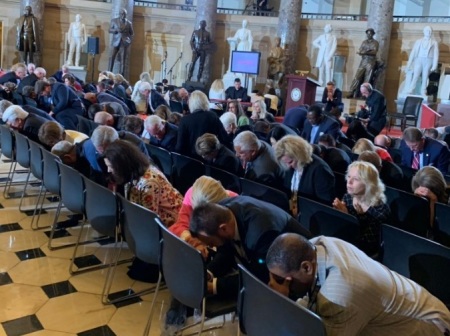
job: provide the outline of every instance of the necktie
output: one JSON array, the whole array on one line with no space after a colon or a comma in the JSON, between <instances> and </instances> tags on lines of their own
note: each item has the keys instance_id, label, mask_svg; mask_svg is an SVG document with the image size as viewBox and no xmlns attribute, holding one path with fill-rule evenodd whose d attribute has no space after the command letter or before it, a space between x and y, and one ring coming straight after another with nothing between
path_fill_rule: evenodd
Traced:
<instances>
[{"instance_id":1,"label":"necktie","mask_svg":"<svg viewBox=\"0 0 450 336\"><path fill-rule=\"evenodd\" d=\"M412 164L411 168L412 167L414 169L418 170L420 165L420 156L419 152L414 152Z\"/></svg>"}]
</instances>

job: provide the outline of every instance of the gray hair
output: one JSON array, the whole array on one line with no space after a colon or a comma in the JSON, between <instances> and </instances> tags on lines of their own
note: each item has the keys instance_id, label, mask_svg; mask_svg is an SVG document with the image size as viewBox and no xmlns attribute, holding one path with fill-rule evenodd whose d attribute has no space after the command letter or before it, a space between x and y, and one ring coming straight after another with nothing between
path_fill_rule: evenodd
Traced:
<instances>
[{"instance_id":1,"label":"gray hair","mask_svg":"<svg viewBox=\"0 0 450 336\"><path fill-rule=\"evenodd\" d=\"M113 128L109 126L105 126L101 125L96 128L93 132L91 138L91 140L95 148L96 148L107 145L115 141L119 138L117 131Z\"/></svg>"},{"instance_id":2,"label":"gray hair","mask_svg":"<svg viewBox=\"0 0 450 336\"><path fill-rule=\"evenodd\" d=\"M233 141L233 145L236 147L240 147L241 151L246 150L259 150L261 147L261 142L253 132L249 131L243 131L237 135Z\"/></svg>"},{"instance_id":3,"label":"gray hair","mask_svg":"<svg viewBox=\"0 0 450 336\"><path fill-rule=\"evenodd\" d=\"M149 129L153 127L155 125L163 125L164 123L163 119L156 115L151 115L147 117L144 123L144 125L145 129Z\"/></svg>"},{"instance_id":4,"label":"gray hair","mask_svg":"<svg viewBox=\"0 0 450 336\"><path fill-rule=\"evenodd\" d=\"M199 110L204 111L209 111L209 101L207 96L202 92L198 90L197 90L193 92L192 92L189 99L189 108L191 112L192 113Z\"/></svg>"},{"instance_id":5,"label":"gray hair","mask_svg":"<svg viewBox=\"0 0 450 336\"><path fill-rule=\"evenodd\" d=\"M73 149L75 145L69 142L70 141L62 140L64 141L60 141L53 146L51 150L51 153L57 156L62 159L64 156L65 155L69 154Z\"/></svg>"},{"instance_id":6,"label":"gray hair","mask_svg":"<svg viewBox=\"0 0 450 336\"><path fill-rule=\"evenodd\" d=\"M12 102L9 101L5 99L1 100L0 101L0 116L3 115L4 111L9 107L13 105Z\"/></svg>"},{"instance_id":7,"label":"gray hair","mask_svg":"<svg viewBox=\"0 0 450 336\"><path fill-rule=\"evenodd\" d=\"M24 110L18 105L11 105L3 112L2 117L3 122L7 123L9 122L13 122L17 119L24 119L28 117L29 113Z\"/></svg>"},{"instance_id":8,"label":"gray hair","mask_svg":"<svg viewBox=\"0 0 450 336\"><path fill-rule=\"evenodd\" d=\"M220 117L220 119L224 127L225 128L232 124L237 124L237 119L236 115L232 112L224 112Z\"/></svg>"}]
</instances>

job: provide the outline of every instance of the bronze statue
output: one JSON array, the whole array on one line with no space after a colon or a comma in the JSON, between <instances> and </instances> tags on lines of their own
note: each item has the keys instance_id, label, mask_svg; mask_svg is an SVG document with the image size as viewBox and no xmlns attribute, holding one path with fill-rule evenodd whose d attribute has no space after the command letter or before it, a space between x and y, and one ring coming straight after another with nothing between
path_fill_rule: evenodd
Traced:
<instances>
[{"instance_id":1,"label":"bronze statue","mask_svg":"<svg viewBox=\"0 0 450 336\"><path fill-rule=\"evenodd\" d=\"M18 22L17 29L16 47L20 54L21 62L26 63L33 63L33 53L40 50L39 37L39 28L37 20L33 15L31 6L26 6L24 11L24 15L20 17Z\"/></svg>"},{"instance_id":2,"label":"bronze statue","mask_svg":"<svg viewBox=\"0 0 450 336\"><path fill-rule=\"evenodd\" d=\"M274 80L279 81L283 77L285 70L284 64L285 60L285 50L281 46L281 38L277 37L275 39L275 45L270 51L269 55L267 59L268 67L268 78Z\"/></svg>"},{"instance_id":3,"label":"bronze statue","mask_svg":"<svg viewBox=\"0 0 450 336\"><path fill-rule=\"evenodd\" d=\"M376 55L377 55L379 44L377 40L373 39L375 32L373 28L367 28L366 33L367 39L363 41L357 53L359 55L362 57L359 67L356 72L355 77L351 85L350 89L351 93L349 94L348 98L356 97L359 93L359 88L362 83L367 83L371 82L372 77L377 61Z\"/></svg>"},{"instance_id":4,"label":"bronze statue","mask_svg":"<svg viewBox=\"0 0 450 336\"><path fill-rule=\"evenodd\" d=\"M110 62L109 71L113 71L115 59L120 49L122 48L122 59L120 72L123 76L124 73L128 48L132 41L134 34L132 24L127 18L127 11L123 7L120 11L119 17L112 19L110 24L109 33L113 33L112 44L113 50Z\"/></svg>"},{"instance_id":5,"label":"bronze statue","mask_svg":"<svg viewBox=\"0 0 450 336\"><path fill-rule=\"evenodd\" d=\"M206 29L206 20L201 20L200 23L200 29L193 31L190 43L193 52L191 65L189 69L188 76L187 80L190 81L193 74L193 72L196 62L200 57L199 67L197 77L197 81L200 81L202 75L208 47L211 42L210 39L210 33Z\"/></svg>"}]
</instances>

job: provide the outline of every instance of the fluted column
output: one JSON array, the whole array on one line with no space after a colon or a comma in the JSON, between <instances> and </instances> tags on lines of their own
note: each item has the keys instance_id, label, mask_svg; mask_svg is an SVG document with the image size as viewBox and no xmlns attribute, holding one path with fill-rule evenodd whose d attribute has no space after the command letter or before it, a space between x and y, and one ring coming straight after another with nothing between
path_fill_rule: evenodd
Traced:
<instances>
[{"instance_id":1,"label":"fluted column","mask_svg":"<svg viewBox=\"0 0 450 336\"><path fill-rule=\"evenodd\" d=\"M121 8L124 8L127 12L127 19L133 24L133 18L134 0L112 0L112 9L111 20L119 17ZM123 47L115 59L113 70L114 73L121 73L123 54ZM132 45L127 48L126 60L123 74L126 79L129 79L129 67L130 57ZM112 34L110 34L109 45L109 59L108 64L110 64L113 51L112 42ZM131 44L136 43L140 42L133 39ZM133 26L134 30L136 28Z\"/></svg>"},{"instance_id":2,"label":"fluted column","mask_svg":"<svg viewBox=\"0 0 450 336\"><path fill-rule=\"evenodd\" d=\"M389 50L393 16L394 0L371 0L367 28L373 28L376 34L374 37L379 43L378 58L384 62L387 69L388 56ZM382 91L384 86L385 78L385 71L383 71L376 81L376 88Z\"/></svg>"},{"instance_id":3,"label":"fluted column","mask_svg":"<svg viewBox=\"0 0 450 336\"><path fill-rule=\"evenodd\" d=\"M215 42L214 37L215 37L217 5L217 1L207 0L197 0L197 9L196 16L195 27L192 27L192 31L199 29L200 21L205 20L207 25L206 29L210 34L212 44L210 48L208 48L207 54L203 70L201 81L202 82L208 85L211 84L211 60L213 56L212 53L216 48L213 46ZM197 60L196 69L201 61ZM197 74L195 72L193 78L197 78Z\"/></svg>"},{"instance_id":4,"label":"fluted column","mask_svg":"<svg viewBox=\"0 0 450 336\"><path fill-rule=\"evenodd\" d=\"M296 0L281 0L280 5L278 24L277 31L277 36L281 38L281 46L285 48L285 74L292 74L295 70L295 56L297 53L300 25L300 21L302 1Z\"/></svg>"},{"instance_id":5,"label":"fluted column","mask_svg":"<svg viewBox=\"0 0 450 336\"><path fill-rule=\"evenodd\" d=\"M42 64L43 41L44 24L43 23L44 16L45 0L22 0L20 4L20 16L24 15L25 6L31 6L33 15L36 17L38 24L38 37L37 41L39 41L39 51L34 53L34 59L33 61L37 66L41 66Z\"/></svg>"}]
</instances>

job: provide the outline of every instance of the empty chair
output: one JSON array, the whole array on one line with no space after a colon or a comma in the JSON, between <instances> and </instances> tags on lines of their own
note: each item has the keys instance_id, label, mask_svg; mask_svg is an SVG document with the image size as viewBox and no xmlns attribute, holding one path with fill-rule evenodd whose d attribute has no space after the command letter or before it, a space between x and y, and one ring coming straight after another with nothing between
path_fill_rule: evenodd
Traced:
<instances>
[{"instance_id":1,"label":"empty chair","mask_svg":"<svg viewBox=\"0 0 450 336\"><path fill-rule=\"evenodd\" d=\"M391 212L391 218L388 224L389 224L420 236L426 237L429 229L430 217L430 207L428 201L423 198L394 188L386 187L385 193Z\"/></svg>"},{"instance_id":2,"label":"empty chair","mask_svg":"<svg viewBox=\"0 0 450 336\"><path fill-rule=\"evenodd\" d=\"M241 192L240 183L239 177L229 172L213 166L207 165L206 166L206 175L211 177L221 182L222 185L225 189L233 191L239 194Z\"/></svg>"},{"instance_id":3,"label":"empty chair","mask_svg":"<svg viewBox=\"0 0 450 336\"><path fill-rule=\"evenodd\" d=\"M240 178L241 189L242 195L254 197L254 198L271 203L277 206L290 214L289 200L286 194L279 190L254 181L243 178Z\"/></svg>"},{"instance_id":4,"label":"empty chair","mask_svg":"<svg viewBox=\"0 0 450 336\"><path fill-rule=\"evenodd\" d=\"M297 335L306 336L317 336L326 335L324 325L320 317L288 298L281 295L270 288L245 269L242 265L239 265L240 281L240 288L238 306L240 330L249 336Z\"/></svg>"},{"instance_id":5,"label":"empty chair","mask_svg":"<svg viewBox=\"0 0 450 336\"><path fill-rule=\"evenodd\" d=\"M433 230L434 234L434 240L446 246L450 247L450 206L445 204L439 203L435 203L435 221Z\"/></svg>"},{"instance_id":6,"label":"empty chair","mask_svg":"<svg viewBox=\"0 0 450 336\"><path fill-rule=\"evenodd\" d=\"M229 313L235 311L236 303L234 299L228 299L211 297L207 297L207 277L205 263L201 253L193 247L173 234L166 228L162 222L156 219L160 227L163 238L161 264L166 285L173 297L186 306L196 309L200 309L202 312L199 335L203 332L205 318L211 318ZM194 325L190 325L183 328L186 329ZM223 320L225 323L225 315Z\"/></svg>"},{"instance_id":7,"label":"empty chair","mask_svg":"<svg viewBox=\"0 0 450 336\"><path fill-rule=\"evenodd\" d=\"M389 123L388 128L390 132L392 121L392 119L401 119L401 129L403 132L406 127L408 121L412 121L413 123L407 126L416 126L420 110L421 110L423 98L418 96L407 96L404 103L403 108L401 113L393 113L388 115L389 119Z\"/></svg>"},{"instance_id":8,"label":"empty chair","mask_svg":"<svg viewBox=\"0 0 450 336\"><path fill-rule=\"evenodd\" d=\"M156 165L164 174L169 181L171 181L173 164L172 160L172 156L170 152L163 148L149 144L146 144L146 147L151 159Z\"/></svg>"},{"instance_id":9,"label":"empty chair","mask_svg":"<svg viewBox=\"0 0 450 336\"><path fill-rule=\"evenodd\" d=\"M324 235L339 238L348 242L356 246L359 246L360 234L359 223L356 217L342 212L333 208L303 197L299 197L298 208L300 212L299 218L299 222L315 236Z\"/></svg>"},{"instance_id":10,"label":"empty chair","mask_svg":"<svg viewBox=\"0 0 450 336\"><path fill-rule=\"evenodd\" d=\"M205 168L204 164L200 161L177 153L172 153L173 164L172 175L172 181L173 185L178 191L184 195L187 191L199 177L205 175Z\"/></svg>"},{"instance_id":11,"label":"empty chair","mask_svg":"<svg viewBox=\"0 0 450 336\"><path fill-rule=\"evenodd\" d=\"M15 169L17 164L16 159L15 146L15 142L14 135L10 129L7 125L0 125L1 131L1 139L2 155L11 160L12 161L7 176L3 193L5 199L10 198L9 192L12 182L14 175Z\"/></svg>"},{"instance_id":12,"label":"empty chair","mask_svg":"<svg viewBox=\"0 0 450 336\"><path fill-rule=\"evenodd\" d=\"M450 268L450 248L429 240L388 225L382 225L382 233L384 242L383 251L382 263L392 270L411 279L421 285L438 298L448 307L450 306L450 279L447 272Z\"/></svg>"}]
</instances>

